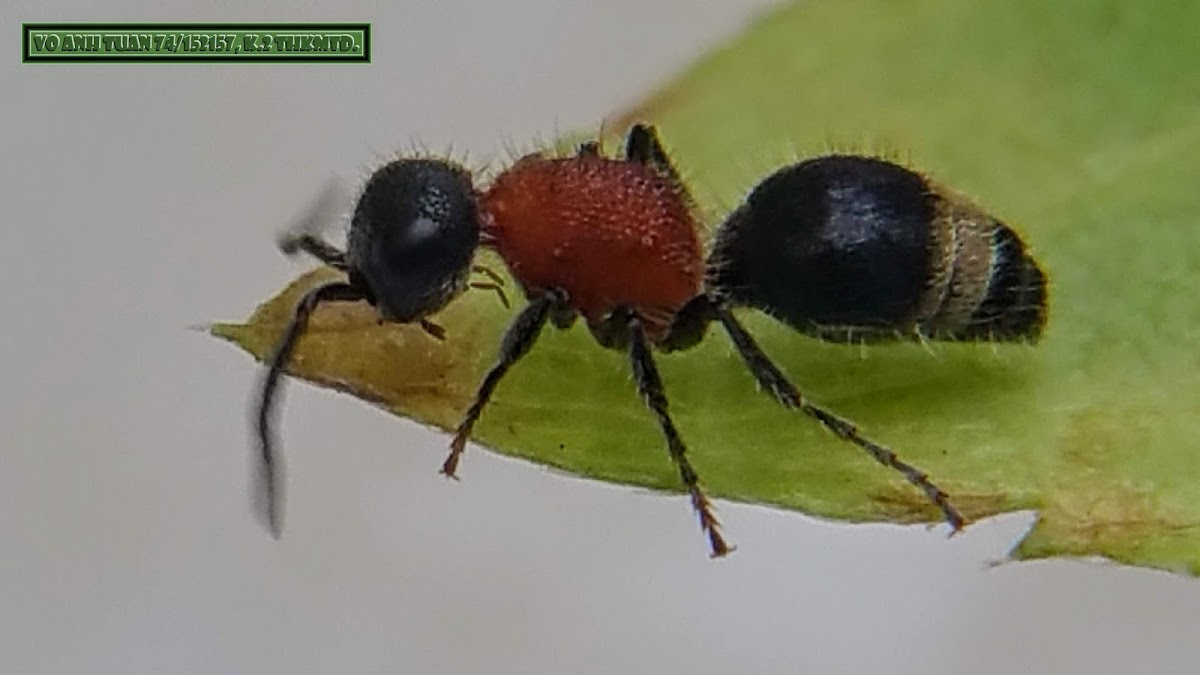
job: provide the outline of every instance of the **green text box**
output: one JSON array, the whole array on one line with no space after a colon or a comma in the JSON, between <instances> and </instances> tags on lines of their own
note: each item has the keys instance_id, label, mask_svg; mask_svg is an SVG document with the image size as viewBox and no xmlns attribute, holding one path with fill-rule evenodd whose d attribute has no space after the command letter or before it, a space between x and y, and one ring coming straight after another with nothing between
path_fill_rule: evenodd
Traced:
<instances>
[{"instance_id":1,"label":"green text box","mask_svg":"<svg viewBox=\"0 0 1200 675\"><path fill-rule=\"evenodd\" d=\"M259 61L370 62L370 24L95 24L91 23L37 24L23 24L22 62L81 61Z\"/></svg>"}]
</instances>

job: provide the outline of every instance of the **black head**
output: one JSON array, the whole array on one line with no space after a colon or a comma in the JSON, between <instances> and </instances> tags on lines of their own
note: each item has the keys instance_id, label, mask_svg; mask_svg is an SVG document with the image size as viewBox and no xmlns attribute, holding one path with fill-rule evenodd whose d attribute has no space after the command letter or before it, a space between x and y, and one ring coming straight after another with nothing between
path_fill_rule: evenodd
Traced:
<instances>
[{"instance_id":1,"label":"black head","mask_svg":"<svg viewBox=\"0 0 1200 675\"><path fill-rule=\"evenodd\" d=\"M365 288L369 300L386 320L402 322L416 321L440 310L464 288L479 239L480 219L471 176L466 169L444 160L409 158L391 162L377 170L368 180L360 196L352 218L348 241L347 264L352 284Z\"/></svg>"},{"instance_id":2,"label":"black head","mask_svg":"<svg viewBox=\"0 0 1200 675\"><path fill-rule=\"evenodd\" d=\"M348 279L324 283L308 290L298 303L273 353L266 358L267 368L254 414L260 457L255 507L276 538L282 529L282 491L280 462L274 450L273 420L279 382L296 344L314 311L324 302L368 300L386 321L418 322L435 337L441 337L441 329L424 318L446 306L466 285L480 233L479 213L470 174L463 168L443 160L410 158L394 161L377 170L368 180L357 203L351 222L348 251L344 254L306 229L283 236L279 243L284 253L304 252L347 274ZM321 220L334 194L327 192L305 220Z\"/></svg>"}]
</instances>

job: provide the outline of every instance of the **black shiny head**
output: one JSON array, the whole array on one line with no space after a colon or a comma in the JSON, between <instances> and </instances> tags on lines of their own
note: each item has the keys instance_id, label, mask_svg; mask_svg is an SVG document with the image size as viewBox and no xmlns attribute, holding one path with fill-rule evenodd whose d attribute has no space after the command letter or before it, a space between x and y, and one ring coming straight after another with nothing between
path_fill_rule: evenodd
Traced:
<instances>
[{"instance_id":1,"label":"black shiny head","mask_svg":"<svg viewBox=\"0 0 1200 675\"><path fill-rule=\"evenodd\" d=\"M996 340L1037 339L1045 323L1045 276L1015 232L967 200L907 168L871 157L835 155L809 160L781 169L760 183L720 227L708 263L708 292L730 304L757 307L804 333L834 341L883 340L917 336L933 339Z\"/></svg>"},{"instance_id":2,"label":"black shiny head","mask_svg":"<svg viewBox=\"0 0 1200 675\"><path fill-rule=\"evenodd\" d=\"M470 174L463 168L444 160L413 158L390 162L371 175L359 198L351 221L348 251L344 253L311 231L302 230L285 235L278 244L285 254L304 252L345 273L348 278L319 285L303 294L273 353L265 359L267 365L254 415L258 445L258 476L254 493L256 510L275 538L282 532L283 491L281 461L275 450L274 420L280 381L297 342L317 307L326 302L369 301L386 321L417 322L434 337L442 338L442 329L425 318L449 304L467 285L480 232L479 214ZM329 209L333 193L326 194L304 221L320 220ZM492 283L471 285L495 290L504 298L498 278Z\"/></svg>"},{"instance_id":3,"label":"black shiny head","mask_svg":"<svg viewBox=\"0 0 1200 675\"><path fill-rule=\"evenodd\" d=\"M369 300L388 321L406 322L421 319L441 309L465 287L479 239L480 221L471 176L464 168L443 160L414 158L394 161L377 170L366 183L352 217L346 260L351 283L365 288Z\"/></svg>"}]
</instances>

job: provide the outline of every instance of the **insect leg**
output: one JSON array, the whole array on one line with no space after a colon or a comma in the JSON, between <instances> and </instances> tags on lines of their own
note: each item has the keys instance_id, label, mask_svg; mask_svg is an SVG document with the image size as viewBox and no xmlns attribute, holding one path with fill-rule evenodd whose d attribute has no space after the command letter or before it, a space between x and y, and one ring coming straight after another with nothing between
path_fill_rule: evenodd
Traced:
<instances>
[{"instance_id":1,"label":"insect leg","mask_svg":"<svg viewBox=\"0 0 1200 675\"><path fill-rule=\"evenodd\" d=\"M625 153L626 159L652 167L671 180L682 189L684 184L678 171L674 165L659 138L656 127L652 125L641 123L636 123L630 127L627 135Z\"/></svg>"},{"instance_id":2,"label":"insect leg","mask_svg":"<svg viewBox=\"0 0 1200 675\"><path fill-rule=\"evenodd\" d=\"M450 452L441 469L441 473L454 478L458 462L473 428L495 388L511 366L528 353L540 334L548 318L551 308L563 300L560 292L548 291L531 300L511 322L502 338L499 358L486 375L479 387L472 403L464 417L456 429Z\"/></svg>"},{"instance_id":3,"label":"insect leg","mask_svg":"<svg viewBox=\"0 0 1200 675\"><path fill-rule=\"evenodd\" d=\"M808 402L764 352L726 307L717 307L716 311L718 319L722 324L751 372L762 387L784 406L799 410L815 419L839 437L860 447L880 463L901 473L909 482L923 491L929 500L939 508L955 533L965 525L965 519L950 502L949 496L928 478L926 473L900 459L895 452L861 435L854 424Z\"/></svg>"},{"instance_id":4,"label":"insect leg","mask_svg":"<svg viewBox=\"0 0 1200 675\"><path fill-rule=\"evenodd\" d=\"M344 253L318 236L307 233L300 234L289 234L281 236L278 241L278 246L282 252L289 256L301 252L306 253L325 264L345 272L348 269Z\"/></svg>"},{"instance_id":5,"label":"insect leg","mask_svg":"<svg viewBox=\"0 0 1200 675\"><path fill-rule=\"evenodd\" d=\"M333 282L317 286L306 292L295 308L293 315L274 351L266 361L267 369L262 381L261 392L255 414L260 457L257 483L255 489L255 509L265 522L273 536L278 540L282 530L282 491L281 487L282 465L274 450L274 433L272 427L276 409L275 402L281 377L286 367L298 338L305 329L309 318L316 307L325 301L353 301L363 299L363 294L356 286L343 282Z\"/></svg>"},{"instance_id":6,"label":"insect leg","mask_svg":"<svg viewBox=\"0 0 1200 675\"><path fill-rule=\"evenodd\" d=\"M687 458L685 445L668 412L668 403L661 379L652 356L640 319L632 317L629 323L629 357L638 390L646 405L655 416L665 437L671 458L678 467L681 478L689 493L693 507L699 517L702 530L709 536L712 557L721 557L735 550L724 539L720 531L720 524L715 515L711 504L699 485L699 477Z\"/></svg>"},{"instance_id":7,"label":"insect leg","mask_svg":"<svg viewBox=\"0 0 1200 675\"><path fill-rule=\"evenodd\" d=\"M347 199L344 187L339 180L334 179L329 181L305 212L296 219L289 228L278 236L277 245L283 253L290 256L302 251L326 264L343 271L348 270L344 253L325 241L319 234L329 223L338 219L342 207Z\"/></svg>"},{"instance_id":8,"label":"insect leg","mask_svg":"<svg viewBox=\"0 0 1200 675\"><path fill-rule=\"evenodd\" d=\"M599 141L587 141L580 144L577 149L577 156L599 157L601 149Z\"/></svg>"},{"instance_id":9,"label":"insect leg","mask_svg":"<svg viewBox=\"0 0 1200 675\"><path fill-rule=\"evenodd\" d=\"M508 297L504 290L503 286L494 282L472 282L468 284L470 288L478 290L487 290L494 291L497 295L502 305L507 309L511 307Z\"/></svg>"}]
</instances>

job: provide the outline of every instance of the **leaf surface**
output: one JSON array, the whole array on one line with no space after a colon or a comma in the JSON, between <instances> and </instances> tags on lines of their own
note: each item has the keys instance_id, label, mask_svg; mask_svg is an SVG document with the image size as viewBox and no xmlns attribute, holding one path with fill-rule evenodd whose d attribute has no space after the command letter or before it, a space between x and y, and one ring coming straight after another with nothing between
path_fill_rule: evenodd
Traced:
<instances>
[{"instance_id":1,"label":"leaf surface","mask_svg":"<svg viewBox=\"0 0 1200 675\"><path fill-rule=\"evenodd\" d=\"M869 434L930 474L972 519L1015 509L1038 509L1038 524L1013 552L1019 558L1092 555L1195 575L1200 567L1200 233L1200 3L1177 1L912 0L901 2L811 0L771 13L609 127L644 118L657 124L713 227L759 178L799 158L838 149L880 154L909 164L966 193L1022 233L1051 276L1049 326L1040 345L895 344L863 347L826 344L802 337L760 315L742 315L763 346L811 399L854 420ZM710 494L852 521L928 522L939 516L902 478L761 393L718 329L697 350L658 357L675 416ZM622 354L600 349L581 327L547 331L531 354L510 372L476 430L475 439L494 450L594 478L670 490L681 487L654 422L637 397ZM290 370L294 375L361 396L406 417L448 429L458 423L511 315L489 294L472 291L437 317L449 335L442 344L412 326L379 326L365 306L333 305L318 312ZM334 272L317 269L266 303L245 324L217 324L212 331L259 357L272 346L301 289ZM469 451L461 471L472 471Z\"/></svg>"}]
</instances>

